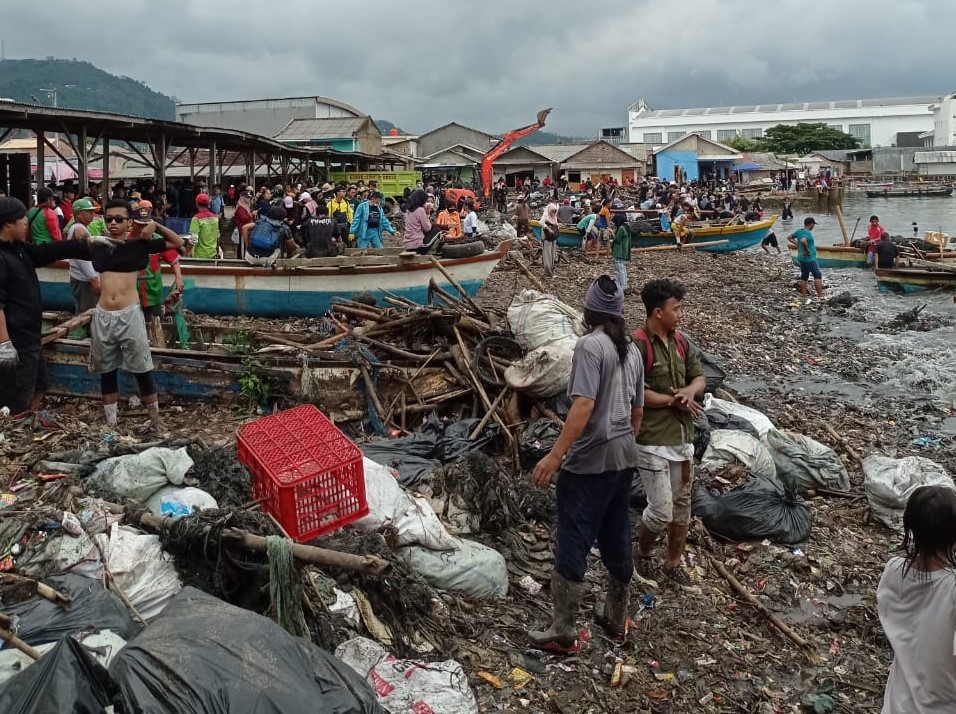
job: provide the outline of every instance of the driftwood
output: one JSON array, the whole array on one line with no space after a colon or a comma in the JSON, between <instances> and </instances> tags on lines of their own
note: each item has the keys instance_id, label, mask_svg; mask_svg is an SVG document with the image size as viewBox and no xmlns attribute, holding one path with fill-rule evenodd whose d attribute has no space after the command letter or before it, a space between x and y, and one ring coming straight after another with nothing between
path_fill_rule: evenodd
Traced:
<instances>
[{"instance_id":1,"label":"driftwood","mask_svg":"<svg viewBox=\"0 0 956 714\"><path fill-rule=\"evenodd\" d=\"M709 558L711 565L731 587L733 591L753 606L762 614L781 632L801 648L809 648L809 642L797 633L777 615L773 613L741 584L724 566L713 558Z\"/></svg>"},{"instance_id":2,"label":"driftwood","mask_svg":"<svg viewBox=\"0 0 956 714\"><path fill-rule=\"evenodd\" d=\"M294 543L292 547L292 555L301 562L326 567L331 567L377 575L386 571L390 566L389 562L375 555L355 555L302 544ZM237 528L223 529L222 537L255 552L266 552L266 537L256 535ZM139 518L139 524L151 532L159 533L172 526L174 519L170 517L163 517L150 513L143 513ZM123 506L109 503L107 507L114 513L124 513Z\"/></svg>"},{"instance_id":3,"label":"driftwood","mask_svg":"<svg viewBox=\"0 0 956 714\"><path fill-rule=\"evenodd\" d=\"M34 660L39 660L42 656L40 652L23 641L12 632L13 628L13 620L8 616L0 613L0 638L10 646L22 652Z\"/></svg>"},{"instance_id":4,"label":"driftwood","mask_svg":"<svg viewBox=\"0 0 956 714\"><path fill-rule=\"evenodd\" d=\"M818 420L818 424L834 439L839 443L854 460L858 461L862 460L859 454L849 445L845 439L828 424L822 420Z\"/></svg>"},{"instance_id":5,"label":"driftwood","mask_svg":"<svg viewBox=\"0 0 956 714\"><path fill-rule=\"evenodd\" d=\"M679 245L675 244L632 249L631 253L641 253L665 251L689 249L695 249L712 246L730 244L728 239L710 241L695 243L690 243Z\"/></svg>"},{"instance_id":6,"label":"driftwood","mask_svg":"<svg viewBox=\"0 0 956 714\"><path fill-rule=\"evenodd\" d=\"M469 440L475 440L487 424L493 417L494 414L505 397L509 393L510 389L509 387L505 387L499 394L483 418L469 436Z\"/></svg>"},{"instance_id":7,"label":"driftwood","mask_svg":"<svg viewBox=\"0 0 956 714\"><path fill-rule=\"evenodd\" d=\"M532 284L539 292L545 293L549 292L541 282L530 270L526 264L519 258L515 255L512 259L520 270L529 280Z\"/></svg>"},{"instance_id":8,"label":"driftwood","mask_svg":"<svg viewBox=\"0 0 956 714\"><path fill-rule=\"evenodd\" d=\"M0 574L0 583L28 583L35 585L37 595L62 606L67 607L72 604L72 599L63 593L45 584L27 577L10 573Z\"/></svg>"},{"instance_id":9,"label":"driftwood","mask_svg":"<svg viewBox=\"0 0 956 714\"><path fill-rule=\"evenodd\" d=\"M488 318L484 311L470 296L453 276L447 270L435 256L430 255L429 258L433 264L449 282L462 296L465 302L473 309L487 320Z\"/></svg>"},{"instance_id":10,"label":"driftwood","mask_svg":"<svg viewBox=\"0 0 956 714\"><path fill-rule=\"evenodd\" d=\"M70 331L82 326L88 325L91 321L93 309L84 312L56 326L48 333L41 338L41 344L45 345L63 338L67 336Z\"/></svg>"}]
</instances>

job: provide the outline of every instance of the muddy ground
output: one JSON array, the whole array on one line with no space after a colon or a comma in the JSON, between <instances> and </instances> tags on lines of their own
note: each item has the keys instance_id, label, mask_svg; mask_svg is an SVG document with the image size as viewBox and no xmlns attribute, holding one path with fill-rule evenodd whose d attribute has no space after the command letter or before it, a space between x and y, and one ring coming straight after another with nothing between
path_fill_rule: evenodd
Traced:
<instances>
[{"instance_id":1,"label":"muddy ground","mask_svg":"<svg viewBox=\"0 0 956 714\"><path fill-rule=\"evenodd\" d=\"M764 412L780 427L806 434L834 447L850 469L852 489L846 496L818 495L809 498L815 519L811 538L797 547L718 541L696 523L685 558L694 584L687 590L635 579L631 591L632 634L623 647L607 641L591 623L591 606L602 588L603 571L594 557L579 625L591 634L581 653L569 658L543 657L527 647L527 629L547 625L553 527L546 518L516 524L502 533L471 536L501 550L508 560L512 587L506 600L485 603L447 596L427 626L441 655L457 658L464 666L483 711L588 712L788 712L816 703L819 711L878 712L891 654L877 619L874 595L883 564L898 547L898 536L869 520L859 461L849 454L927 455L956 473L956 443L946 432L953 406L929 395L938 385L908 394L879 392L871 365L875 353L860 348L859 333L888 329L847 308L800 301L793 289L793 270L784 259L755 252L714 256L689 251L636 254L628 272L634 289L651 277L675 276L688 286L684 327L704 349L720 357L730 377L741 381L740 399ZM3 469L8 479L29 466L41 452L103 442L100 408L92 401L55 397L47 406L55 422L5 428ZM201 436L206 444L232 444L236 427L254 416L237 405L191 404L163 395L165 419L174 436ZM570 251L562 254L557 276L546 283L562 300L578 306L591 279L611 265ZM766 617L736 596L712 566L719 561L772 611L781 615L810 645L802 649L768 623ZM505 261L478 294L482 305L504 311L516 290L530 287L526 277ZM632 327L642 323L644 312L636 294L627 299L626 316ZM915 435L941 438L939 449L928 451L912 444ZM531 596L517 582L528 574L545 589ZM509 677L516 666L532 674L531 681L514 685ZM527 490L527 474L510 475L516 492ZM616 687L610 683L617 659L624 677ZM832 294L849 280L828 275ZM501 689L477 674L481 671L501 679ZM144 437L120 433L119 441L140 442ZM842 442L836 442L822 424L841 434ZM951 319L943 313L934 327Z\"/></svg>"}]
</instances>

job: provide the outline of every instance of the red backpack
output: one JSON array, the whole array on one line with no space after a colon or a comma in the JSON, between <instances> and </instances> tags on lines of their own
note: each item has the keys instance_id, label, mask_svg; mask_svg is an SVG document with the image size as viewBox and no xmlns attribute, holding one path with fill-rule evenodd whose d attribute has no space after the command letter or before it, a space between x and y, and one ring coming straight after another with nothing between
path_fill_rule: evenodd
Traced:
<instances>
[{"instance_id":1,"label":"red backpack","mask_svg":"<svg viewBox=\"0 0 956 714\"><path fill-rule=\"evenodd\" d=\"M645 375L650 371L654 363L654 353L652 341L644 327L639 327L633 333L634 339L644 346L645 366ZM686 357L689 351L689 346L685 337L679 331L675 331L675 337L677 352L683 361Z\"/></svg>"}]
</instances>

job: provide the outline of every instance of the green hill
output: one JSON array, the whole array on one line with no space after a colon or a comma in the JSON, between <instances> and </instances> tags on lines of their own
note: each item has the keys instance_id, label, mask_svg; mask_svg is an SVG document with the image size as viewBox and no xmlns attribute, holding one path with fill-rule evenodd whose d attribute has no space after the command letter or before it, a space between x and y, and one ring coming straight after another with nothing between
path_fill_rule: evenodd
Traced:
<instances>
[{"instance_id":1,"label":"green hill","mask_svg":"<svg viewBox=\"0 0 956 714\"><path fill-rule=\"evenodd\" d=\"M594 138L584 138L555 134L550 132L539 130L519 140L515 145L524 146L529 146L549 144L558 144L579 143L583 142L594 141Z\"/></svg>"},{"instance_id":2,"label":"green hill","mask_svg":"<svg viewBox=\"0 0 956 714\"><path fill-rule=\"evenodd\" d=\"M143 83L131 78L112 75L87 62L47 58L42 60L28 59L0 61L0 97L33 104L36 96L44 106L52 104L52 99L44 89L57 88L57 107L101 111L159 119L173 120L175 115L174 99L154 91Z\"/></svg>"}]
</instances>

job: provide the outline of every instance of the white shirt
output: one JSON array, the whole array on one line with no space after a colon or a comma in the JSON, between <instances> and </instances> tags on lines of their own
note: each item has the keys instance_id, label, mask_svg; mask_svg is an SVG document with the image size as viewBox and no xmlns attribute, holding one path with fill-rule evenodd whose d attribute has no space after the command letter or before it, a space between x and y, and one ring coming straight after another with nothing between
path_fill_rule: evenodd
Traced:
<instances>
[{"instance_id":1,"label":"white shirt","mask_svg":"<svg viewBox=\"0 0 956 714\"><path fill-rule=\"evenodd\" d=\"M83 260L73 258L68 261L70 266L69 273L70 279L82 282L89 282L98 277L98 274L93 268L91 261ZM76 228L82 224L75 222L70 226L64 240L73 240Z\"/></svg>"},{"instance_id":2,"label":"white shirt","mask_svg":"<svg viewBox=\"0 0 956 714\"><path fill-rule=\"evenodd\" d=\"M462 225L463 233L466 235L470 235L473 233L477 233L478 229L478 217L476 211L470 211L467 215Z\"/></svg>"},{"instance_id":3,"label":"white shirt","mask_svg":"<svg viewBox=\"0 0 956 714\"><path fill-rule=\"evenodd\" d=\"M956 710L956 571L948 569L925 573L911 569L904 579L902 569L905 559L894 556L886 565L877 590L878 615L894 653L884 696L883 714L948 714Z\"/></svg>"}]
</instances>

